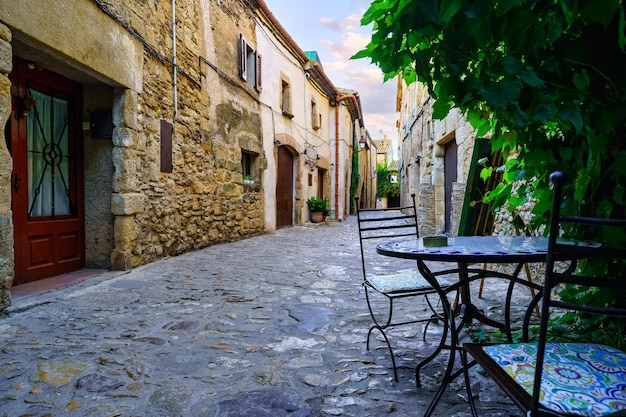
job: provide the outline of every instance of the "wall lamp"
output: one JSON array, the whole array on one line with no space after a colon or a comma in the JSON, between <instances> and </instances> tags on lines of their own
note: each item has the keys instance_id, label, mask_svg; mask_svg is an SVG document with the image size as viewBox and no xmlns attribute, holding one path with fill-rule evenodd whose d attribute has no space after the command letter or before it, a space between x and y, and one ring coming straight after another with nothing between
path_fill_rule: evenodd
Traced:
<instances>
[{"instance_id":1,"label":"wall lamp","mask_svg":"<svg viewBox=\"0 0 626 417\"><path fill-rule=\"evenodd\" d=\"M361 150L365 149L369 149L369 147L365 138L363 137L361 137L359 141L359 147Z\"/></svg>"}]
</instances>

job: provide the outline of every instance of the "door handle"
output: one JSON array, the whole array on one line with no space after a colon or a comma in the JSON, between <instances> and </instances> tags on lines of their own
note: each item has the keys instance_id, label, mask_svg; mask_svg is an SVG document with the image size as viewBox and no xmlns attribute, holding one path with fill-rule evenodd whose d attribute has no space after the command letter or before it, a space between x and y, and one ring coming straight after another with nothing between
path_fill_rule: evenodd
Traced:
<instances>
[{"instance_id":1,"label":"door handle","mask_svg":"<svg viewBox=\"0 0 626 417\"><path fill-rule=\"evenodd\" d=\"M21 179L18 173L15 173L14 176L13 182L13 186L15 193L17 193L20 187L20 183Z\"/></svg>"}]
</instances>

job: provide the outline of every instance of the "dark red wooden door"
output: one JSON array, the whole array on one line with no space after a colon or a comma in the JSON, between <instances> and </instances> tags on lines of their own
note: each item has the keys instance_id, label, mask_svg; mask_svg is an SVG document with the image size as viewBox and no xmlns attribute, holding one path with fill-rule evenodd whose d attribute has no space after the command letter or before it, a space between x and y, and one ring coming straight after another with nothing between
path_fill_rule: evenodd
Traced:
<instances>
[{"instance_id":1,"label":"dark red wooden door","mask_svg":"<svg viewBox=\"0 0 626 417\"><path fill-rule=\"evenodd\" d=\"M80 138L80 118L81 86L59 75L37 67L31 68L23 61L16 59L11 75L12 89L12 115L9 128L11 141L10 146L13 161L12 184L12 200L15 252L15 285L82 268L84 264L84 221L82 188L82 150Z\"/></svg>"},{"instance_id":2,"label":"dark red wooden door","mask_svg":"<svg viewBox=\"0 0 626 417\"><path fill-rule=\"evenodd\" d=\"M293 225L293 189L294 185L293 166L293 156L286 147L282 146L278 148L278 174L276 192L276 227L281 228L288 227Z\"/></svg>"}]
</instances>

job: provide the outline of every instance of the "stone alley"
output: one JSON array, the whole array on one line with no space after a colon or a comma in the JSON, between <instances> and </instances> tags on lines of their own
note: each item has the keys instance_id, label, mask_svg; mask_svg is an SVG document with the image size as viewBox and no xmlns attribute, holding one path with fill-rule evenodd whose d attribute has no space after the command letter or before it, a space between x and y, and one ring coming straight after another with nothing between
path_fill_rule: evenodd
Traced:
<instances>
[{"instance_id":1,"label":"stone alley","mask_svg":"<svg viewBox=\"0 0 626 417\"><path fill-rule=\"evenodd\" d=\"M145 265L128 272L103 272L91 279L53 291L16 297L4 316L0 316L0 416L160 417L241 416L265 417L350 416L422 416L438 387L446 357L446 351L422 370L422 388L415 387L414 366L437 345L442 325L431 323L422 342L422 326L400 327L391 332L399 368L399 382L394 381L388 350L380 340L375 340L368 352L365 341L371 322L361 284L358 232L354 216L344 222L333 222L317 227L294 227L280 230L276 233L214 246ZM519 416L517 409L477 370L472 370L475 390L483 416ZM463 381L460 377L450 385L436 411L435 416L470 416ZM482 300L486 311L500 295L490 287ZM408 305L410 315L426 312L426 305L421 302Z\"/></svg>"}]
</instances>

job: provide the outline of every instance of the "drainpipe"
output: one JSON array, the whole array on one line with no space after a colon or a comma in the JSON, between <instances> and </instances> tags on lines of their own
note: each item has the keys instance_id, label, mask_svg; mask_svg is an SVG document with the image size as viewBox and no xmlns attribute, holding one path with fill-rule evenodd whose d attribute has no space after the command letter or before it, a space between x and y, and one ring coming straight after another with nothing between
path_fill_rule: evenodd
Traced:
<instances>
[{"instance_id":1,"label":"drainpipe","mask_svg":"<svg viewBox=\"0 0 626 417\"><path fill-rule=\"evenodd\" d=\"M172 31L173 53L173 100L174 108L173 123L175 123L178 117L177 91L177 61L176 38L176 23L175 0L171 0L172 16Z\"/></svg>"},{"instance_id":2,"label":"drainpipe","mask_svg":"<svg viewBox=\"0 0 626 417\"><path fill-rule=\"evenodd\" d=\"M357 110L357 114L360 121L362 119L356 95L352 94L348 94L343 96L338 96L338 94L336 98L335 113L335 130L336 134L335 141L335 219L339 221L339 216L338 212L339 208L339 188L338 190L339 182L339 103L344 100L349 98L353 100Z\"/></svg>"}]
</instances>

